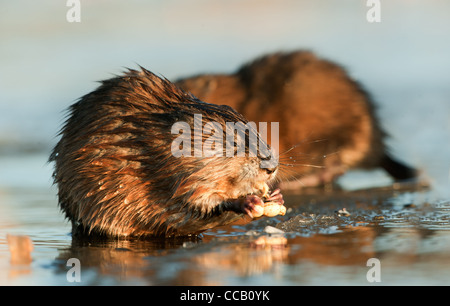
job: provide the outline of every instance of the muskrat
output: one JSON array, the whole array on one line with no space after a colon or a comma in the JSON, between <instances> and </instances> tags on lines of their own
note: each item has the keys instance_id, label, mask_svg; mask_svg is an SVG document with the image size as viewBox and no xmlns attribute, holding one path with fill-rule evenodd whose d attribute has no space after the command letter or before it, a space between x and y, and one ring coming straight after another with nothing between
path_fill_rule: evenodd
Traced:
<instances>
[{"instance_id":1,"label":"muskrat","mask_svg":"<svg viewBox=\"0 0 450 306\"><path fill-rule=\"evenodd\" d=\"M48 160L55 162L53 177L58 187L58 199L60 208L72 223L72 234L102 235L119 237L174 236L194 235L211 228L236 222L247 222L262 214L261 209L268 201L281 207L285 201L279 189L269 193L268 186L277 174L278 164L273 162L271 167L262 167L262 161L269 157L259 155L253 156L248 153L249 140L245 140L245 154L241 156L175 156L171 152L174 141L179 136L172 133L173 125L178 122L186 122L196 135L194 117L201 115L202 123L215 122L221 125L224 131L226 122L248 122L243 116L230 107L206 103L183 91L167 80L159 77L141 67L140 71L129 69L122 75L103 81L97 89L81 98L69 108L68 118L60 133L61 137ZM245 138L258 131L246 130ZM243 139L234 139L233 146ZM269 148L264 140L258 139L263 144Z\"/></svg>"},{"instance_id":2,"label":"muskrat","mask_svg":"<svg viewBox=\"0 0 450 306\"><path fill-rule=\"evenodd\" d=\"M388 134L381 128L375 112L374 102L366 90L356 81L351 78L341 66L328 60L320 59L310 51L295 51L291 52L268 54L244 65L233 74L202 74L177 80L176 84L206 102L230 105L245 116L248 120L255 120L267 122L280 122L279 130L280 165L287 166L281 168L292 170L285 173L285 179L292 182L283 183L284 188L295 188L305 186L316 186L331 182L335 178L351 168L369 168L383 167L393 178L401 180L416 177L416 170L392 158L383 141Z\"/></svg>"}]
</instances>

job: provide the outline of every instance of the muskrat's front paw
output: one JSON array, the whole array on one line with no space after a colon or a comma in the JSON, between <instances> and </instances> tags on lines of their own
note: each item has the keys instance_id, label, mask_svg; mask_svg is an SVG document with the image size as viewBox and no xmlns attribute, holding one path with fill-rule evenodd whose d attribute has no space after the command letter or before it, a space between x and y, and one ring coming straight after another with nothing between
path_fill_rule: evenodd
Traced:
<instances>
[{"instance_id":1,"label":"muskrat's front paw","mask_svg":"<svg viewBox=\"0 0 450 306\"><path fill-rule=\"evenodd\" d=\"M283 196L280 189L277 189L271 193L265 200L264 202L275 202L279 204L279 205L283 205L284 203Z\"/></svg>"},{"instance_id":2,"label":"muskrat's front paw","mask_svg":"<svg viewBox=\"0 0 450 306\"><path fill-rule=\"evenodd\" d=\"M264 203L262 199L259 197L255 195L248 195L243 199L242 206L242 211L247 214L250 218L256 218L261 217L264 213L264 206L263 208Z\"/></svg>"},{"instance_id":3,"label":"muskrat's front paw","mask_svg":"<svg viewBox=\"0 0 450 306\"><path fill-rule=\"evenodd\" d=\"M255 195L248 195L243 199L242 206L242 211L252 218L258 218L263 216L272 217L279 215L285 215L286 211L286 207L284 205L284 201L280 189L276 189L276 190L266 197L262 199Z\"/></svg>"},{"instance_id":4,"label":"muskrat's front paw","mask_svg":"<svg viewBox=\"0 0 450 306\"><path fill-rule=\"evenodd\" d=\"M273 217L279 215L285 215L286 211L286 207L284 206L284 202L282 194L280 189L276 189L275 191L270 194L268 198L264 201L264 211L263 215L270 217Z\"/></svg>"}]
</instances>

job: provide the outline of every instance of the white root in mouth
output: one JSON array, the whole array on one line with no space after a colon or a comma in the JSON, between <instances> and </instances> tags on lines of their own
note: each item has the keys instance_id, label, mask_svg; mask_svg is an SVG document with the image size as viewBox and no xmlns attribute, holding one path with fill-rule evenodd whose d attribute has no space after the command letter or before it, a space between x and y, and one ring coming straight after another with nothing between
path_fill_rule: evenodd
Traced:
<instances>
[{"instance_id":1,"label":"white root in mouth","mask_svg":"<svg viewBox=\"0 0 450 306\"><path fill-rule=\"evenodd\" d=\"M269 217L273 217L279 215L285 215L286 211L286 207L283 205L278 204L280 203L274 202L265 202L264 205L264 211L263 215Z\"/></svg>"},{"instance_id":2,"label":"white root in mouth","mask_svg":"<svg viewBox=\"0 0 450 306\"><path fill-rule=\"evenodd\" d=\"M266 199L270 198L270 191L268 186L265 182L259 188L261 192L262 196L261 197L264 201L263 205L255 205L254 208L253 217L256 218L264 216L270 217L274 217L278 215L285 215L286 211L286 207L283 205L281 205L277 202L270 201L266 201Z\"/></svg>"}]
</instances>

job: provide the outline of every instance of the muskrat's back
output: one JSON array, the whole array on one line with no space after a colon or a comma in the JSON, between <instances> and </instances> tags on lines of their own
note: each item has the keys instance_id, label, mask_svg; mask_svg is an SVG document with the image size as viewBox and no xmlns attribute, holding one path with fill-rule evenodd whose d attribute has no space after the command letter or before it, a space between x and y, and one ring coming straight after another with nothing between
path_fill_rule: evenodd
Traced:
<instances>
[{"instance_id":1,"label":"muskrat's back","mask_svg":"<svg viewBox=\"0 0 450 306\"><path fill-rule=\"evenodd\" d=\"M409 178L415 176L415 170L396 162L390 157L384 144L385 133L380 126L374 110L374 104L367 92L337 64L316 57L313 53L305 51L269 54L244 65L235 74L207 74L179 80L176 84L207 102L230 105L250 120L268 122L280 122L279 129L280 163L291 169L289 176L297 178L302 177L303 185L314 185L326 182L350 168L371 168L381 166L396 178Z\"/></svg>"},{"instance_id":2,"label":"muskrat's back","mask_svg":"<svg viewBox=\"0 0 450 306\"><path fill-rule=\"evenodd\" d=\"M60 133L62 137L51 154L50 161L55 161L54 180L58 187L59 204L68 219L72 221L74 233L99 234L111 236L168 236L196 234L213 227L230 223L240 219L251 218L254 204L260 204L267 185L276 175L276 166L270 169L262 169L259 157L214 157L174 156L171 151L172 144L177 135L172 134L172 127L177 122L186 122L190 127L194 127L194 115L201 115L203 122L217 122L224 127L226 122L248 122L244 117L229 107L205 103L179 89L169 82L142 68L142 71L130 70L123 75L105 81L94 91L84 96L70 107L68 118ZM281 194L277 191L272 198L279 204L283 203Z\"/></svg>"}]
</instances>

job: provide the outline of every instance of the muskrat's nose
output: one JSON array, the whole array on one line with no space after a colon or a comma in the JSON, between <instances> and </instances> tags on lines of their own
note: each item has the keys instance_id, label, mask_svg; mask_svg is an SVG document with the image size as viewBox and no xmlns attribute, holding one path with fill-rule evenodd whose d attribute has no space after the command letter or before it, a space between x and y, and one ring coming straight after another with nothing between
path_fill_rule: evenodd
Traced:
<instances>
[{"instance_id":1,"label":"muskrat's nose","mask_svg":"<svg viewBox=\"0 0 450 306\"><path fill-rule=\"evenodd\" d=\"M269 175L275 172L277 168L278 167L273 167L275 168L267 168L265 169L267 173L268 175L269 173Z\"/></svg>"}]
</instances>

